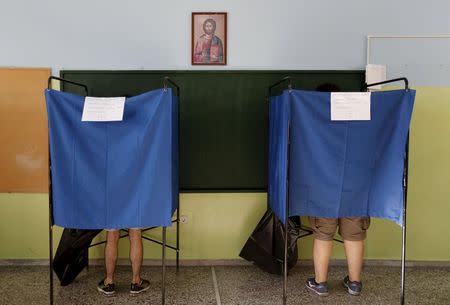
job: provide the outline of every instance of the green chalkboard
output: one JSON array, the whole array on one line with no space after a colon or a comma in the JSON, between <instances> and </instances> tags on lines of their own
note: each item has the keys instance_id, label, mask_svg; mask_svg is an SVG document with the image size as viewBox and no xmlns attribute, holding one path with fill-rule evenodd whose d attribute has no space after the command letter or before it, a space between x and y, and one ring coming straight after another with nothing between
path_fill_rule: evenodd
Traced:
<instances>
[{"instance_id":1,"label":"green chalkboard","mask_svg":"<svg viewBox=\"0 0 450 305\"><path fill-rule=\"evenodd\" d=\"M267 92L269 86L286 76L291 76L294 89L314 90L318 85L327 82L335 83L344 91L359 91L364 83L364 71L202 71L97 71L63 70L60 74L62 78L86 84L89 89L89 95L102 97L111 96L131 96L163 86L163 76L169 76L181 87L180 118L180 174L181 190L186 192L265 191L267 186ZM69 85L64 85L62 90L80 94L84 94L82 90ZM273 91L278 93L287 86L283 84Z\"/></svg>"}]
</instances>

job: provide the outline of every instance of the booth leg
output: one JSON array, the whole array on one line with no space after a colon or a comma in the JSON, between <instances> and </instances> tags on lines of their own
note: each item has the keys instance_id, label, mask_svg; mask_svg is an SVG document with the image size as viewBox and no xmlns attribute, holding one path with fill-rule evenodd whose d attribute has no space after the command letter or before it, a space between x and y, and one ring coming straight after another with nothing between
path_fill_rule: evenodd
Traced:
<instances>
[{"instance_id":1,"label":"booth leg","mask_svg":"<svg viewBox=\"0 0 450 305\"><path fill-rule=\"evenodd\" d=\"M288 238L288 222L286 222L285 225L285 234L284 255L283 274L283 305L286 305L287 301L287 258Z\"/></svg>"},{"instance_id":2,"label":"booth leg","mask_svg":"<svg viewBox=\"0 0 450 305\"><path fill-rule=\"evenodd\" d=\"M162 305L165 305L165 284L166 260L166 227L163 227L163 233L162 257L162 282L161 286L162 300Z\"/></svg>"},{"instance_id":3,"label":"booth leg","mask_svg":"<svg viewBox=\"0 0 450 305\"><path fill-rule=\"evenodd\" d=\"M402 230L402 253L401 272L401 305L405 305L405 278L406 250L406 218L404 215ZM404 213L405 215L405 210Z\"/></svg>"},{"instance_id":4,"label":"booth leg","mask_svg":"<svg viewBox=\"0 0 450 305\"><path fill-rule=\"evenodd\" d=\"M53 227L50 222L49 231L49 299L50 305L54 305L54 295L53 276Z\"/></svg>"},{"instance_id":5,"label":"booth leg","mask_svg":"<svg viewBox=\"0 0 450 305\"><path fill-rule=\"evenodd\" d=\"M177 273L179 270L179 257L180 245L179 240L180 234L179 229L180 231L180 211L178 206L177 210L177 214L176 231L176 269Z\"/></svg>"}]
</instances>

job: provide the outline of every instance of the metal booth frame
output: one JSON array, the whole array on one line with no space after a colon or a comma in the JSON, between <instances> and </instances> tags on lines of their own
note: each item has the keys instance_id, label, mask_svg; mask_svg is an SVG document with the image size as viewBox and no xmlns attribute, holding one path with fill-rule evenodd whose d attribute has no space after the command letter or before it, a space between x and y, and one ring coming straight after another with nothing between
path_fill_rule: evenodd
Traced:
<instances>
[{"instance_id":1,"label":"metal booth frame","mask_svg":"<svg viewBox=\"0 0 450 305\"><path fill-rule=\"evenodd\" d=\"M142 235L142 239L161 245L162 247L162 274L161 297L161 304L165 305L166 297L166 248L173 249L176 253L176 272L179 271L180 236L179 232L180 226L180 207L179 204L176 211L176 215L172 222L176 224L176 246L167 245L167 234L165 225L162 228L162 241L161 241ZM53 213L52 185L51 164L51 158L50 143L49 145L48 154L49 170L49 304L54 305L54 294L53 271L53 228L54 224ZM48 84L47 89L52 89L52 80L56 80L65 83L81 87L84 89L86 96L88 96L89 91L87 86L83 84L54 76L50 76L48 79ZM163 80L164 89L167 89L171 85L176 88L176 92L180 103L180 87L170 78L166 76ZM121 234L119 238L123 238L128 236L128 230L124 229L119 231L125 232L125 234ZM89 248L106 243L106 241L103 241L89 245ZM142 230L143 233L158 227L150 227ZM180 144L180 133L178 129L178 147ZM178 111L178 128L179 130L180 111Z\"/></svg>"},{"instance_id":2,"label":"metal booth frame","mask_svg":"<svg viewBox=\"0 0 450 305\"><path fill-rule=\"evenodd\" d=\"M409 129L405 146L404 167L402 186L403 188L403 208L402 243L401 272L401 287L400 304L405 305L405 284L406 276L405 272L406 262L406 224L407 202L408 180L409 150ZM284 221L284 248L283 271L283 305L287 305L287 260L288 238L288 232L287 228L289 217L289 181L290 175L289 171L290 151L290 131L291 125L289 120L288 125L287 171L286 188L286 203L285 207L286 213ZM402 77L370 84L365 84L361 90L362 91L366 90L370 87L395 82L402 81L406 84L404 90L409 91L409 83L407 77ZM287 89L292 91L292 82L291 77L287 76L268 87L268 94L267 101L269 106L272 89L281 84L287 82ZM297 240L313 234L312 228L302 225L300 220L299 230L306 232L304 234L300 234ZM338 239L333 239L338 242L343 243L343 241ZM269 120L270 118L270 110L269 113Z\"/></svg>"}]
</instances>

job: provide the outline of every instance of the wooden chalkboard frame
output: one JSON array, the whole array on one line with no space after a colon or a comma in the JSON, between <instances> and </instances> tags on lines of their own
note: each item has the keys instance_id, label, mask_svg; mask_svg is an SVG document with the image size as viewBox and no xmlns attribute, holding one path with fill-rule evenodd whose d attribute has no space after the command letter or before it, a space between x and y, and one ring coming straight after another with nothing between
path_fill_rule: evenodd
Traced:
<instances>
[{"instance_id":1,"label":"wooden chalkboard frame","mask_svg":"<svg viewBox=\"0 0 450 305\"><path fill-rule=\"evenodd\" d=\"M60 77L85 84L89 87L89 94L93 96L131 96L163 86L163 77L169 76L181 86L180 120L180 188L182 192L267 192L267 89L273 83L286 76L291 76L294 89L313 90L320 84L327 82L338 84L342 91L359 91L364 84L365 70L181 70L61 70ZM77 88L63 85L61 90L83 95ZM273 94L279 94L284 87L273 89Z\"/></svg>"}]
</instances>

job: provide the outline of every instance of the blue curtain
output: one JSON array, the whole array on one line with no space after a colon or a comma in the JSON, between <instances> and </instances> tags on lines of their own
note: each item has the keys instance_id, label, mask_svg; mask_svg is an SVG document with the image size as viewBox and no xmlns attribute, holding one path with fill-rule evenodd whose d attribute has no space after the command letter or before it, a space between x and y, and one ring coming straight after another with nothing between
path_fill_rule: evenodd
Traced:
<instances>
[{"instance_id":1,"label":"blue curtain","mask_svg":"<svg viewBox=\"0 0 450 305\"><path fill-rule=\"evenodd\" d=\"M291 138L289 168L289 216L304 215L333 218L361 216L370 216L388 219L402 225L403 193L402 185L404 166L405 148L415 96L415 90L400 90L376 92L371 93L371 121L330 121L330 93L293 90L287 94L285 93L279 98L288 100L291 126ZM284 214L285 207L270 203L280 219ZM270 179L274 176L269 174Z\"/></svg>"},{"instance_id":2,"label":"blue curtain","mask_svg":"<svg viewBox=\"0 0 450 305\"><path fill-rule=\"evenodd\" d=\"M173 213L178 206L178 159L178 101L170 89L159 89L126 99L123 120L119 122L82 122L81 118L84 102L84 97L53 90L45 90L47 107L51 158L54 224L67 228L94 229L142 228L156 226L170 226Z\"/></svg>"},{"instance_id":3,"label":"blue curtain","mask_svg":"<svg viewBox=\"0 0 450 305\"><path fill-rule=\"evenodd\" d=\"M287 178L289 122L290 111L289 98L289 94L286 90L281 96L270 97L269 106L269 159L268 170L269 168L268 190L269 202L272 208L279 218L284 222L286 214L285 211L287 188Z\"/></svg>"}]
</instances>

